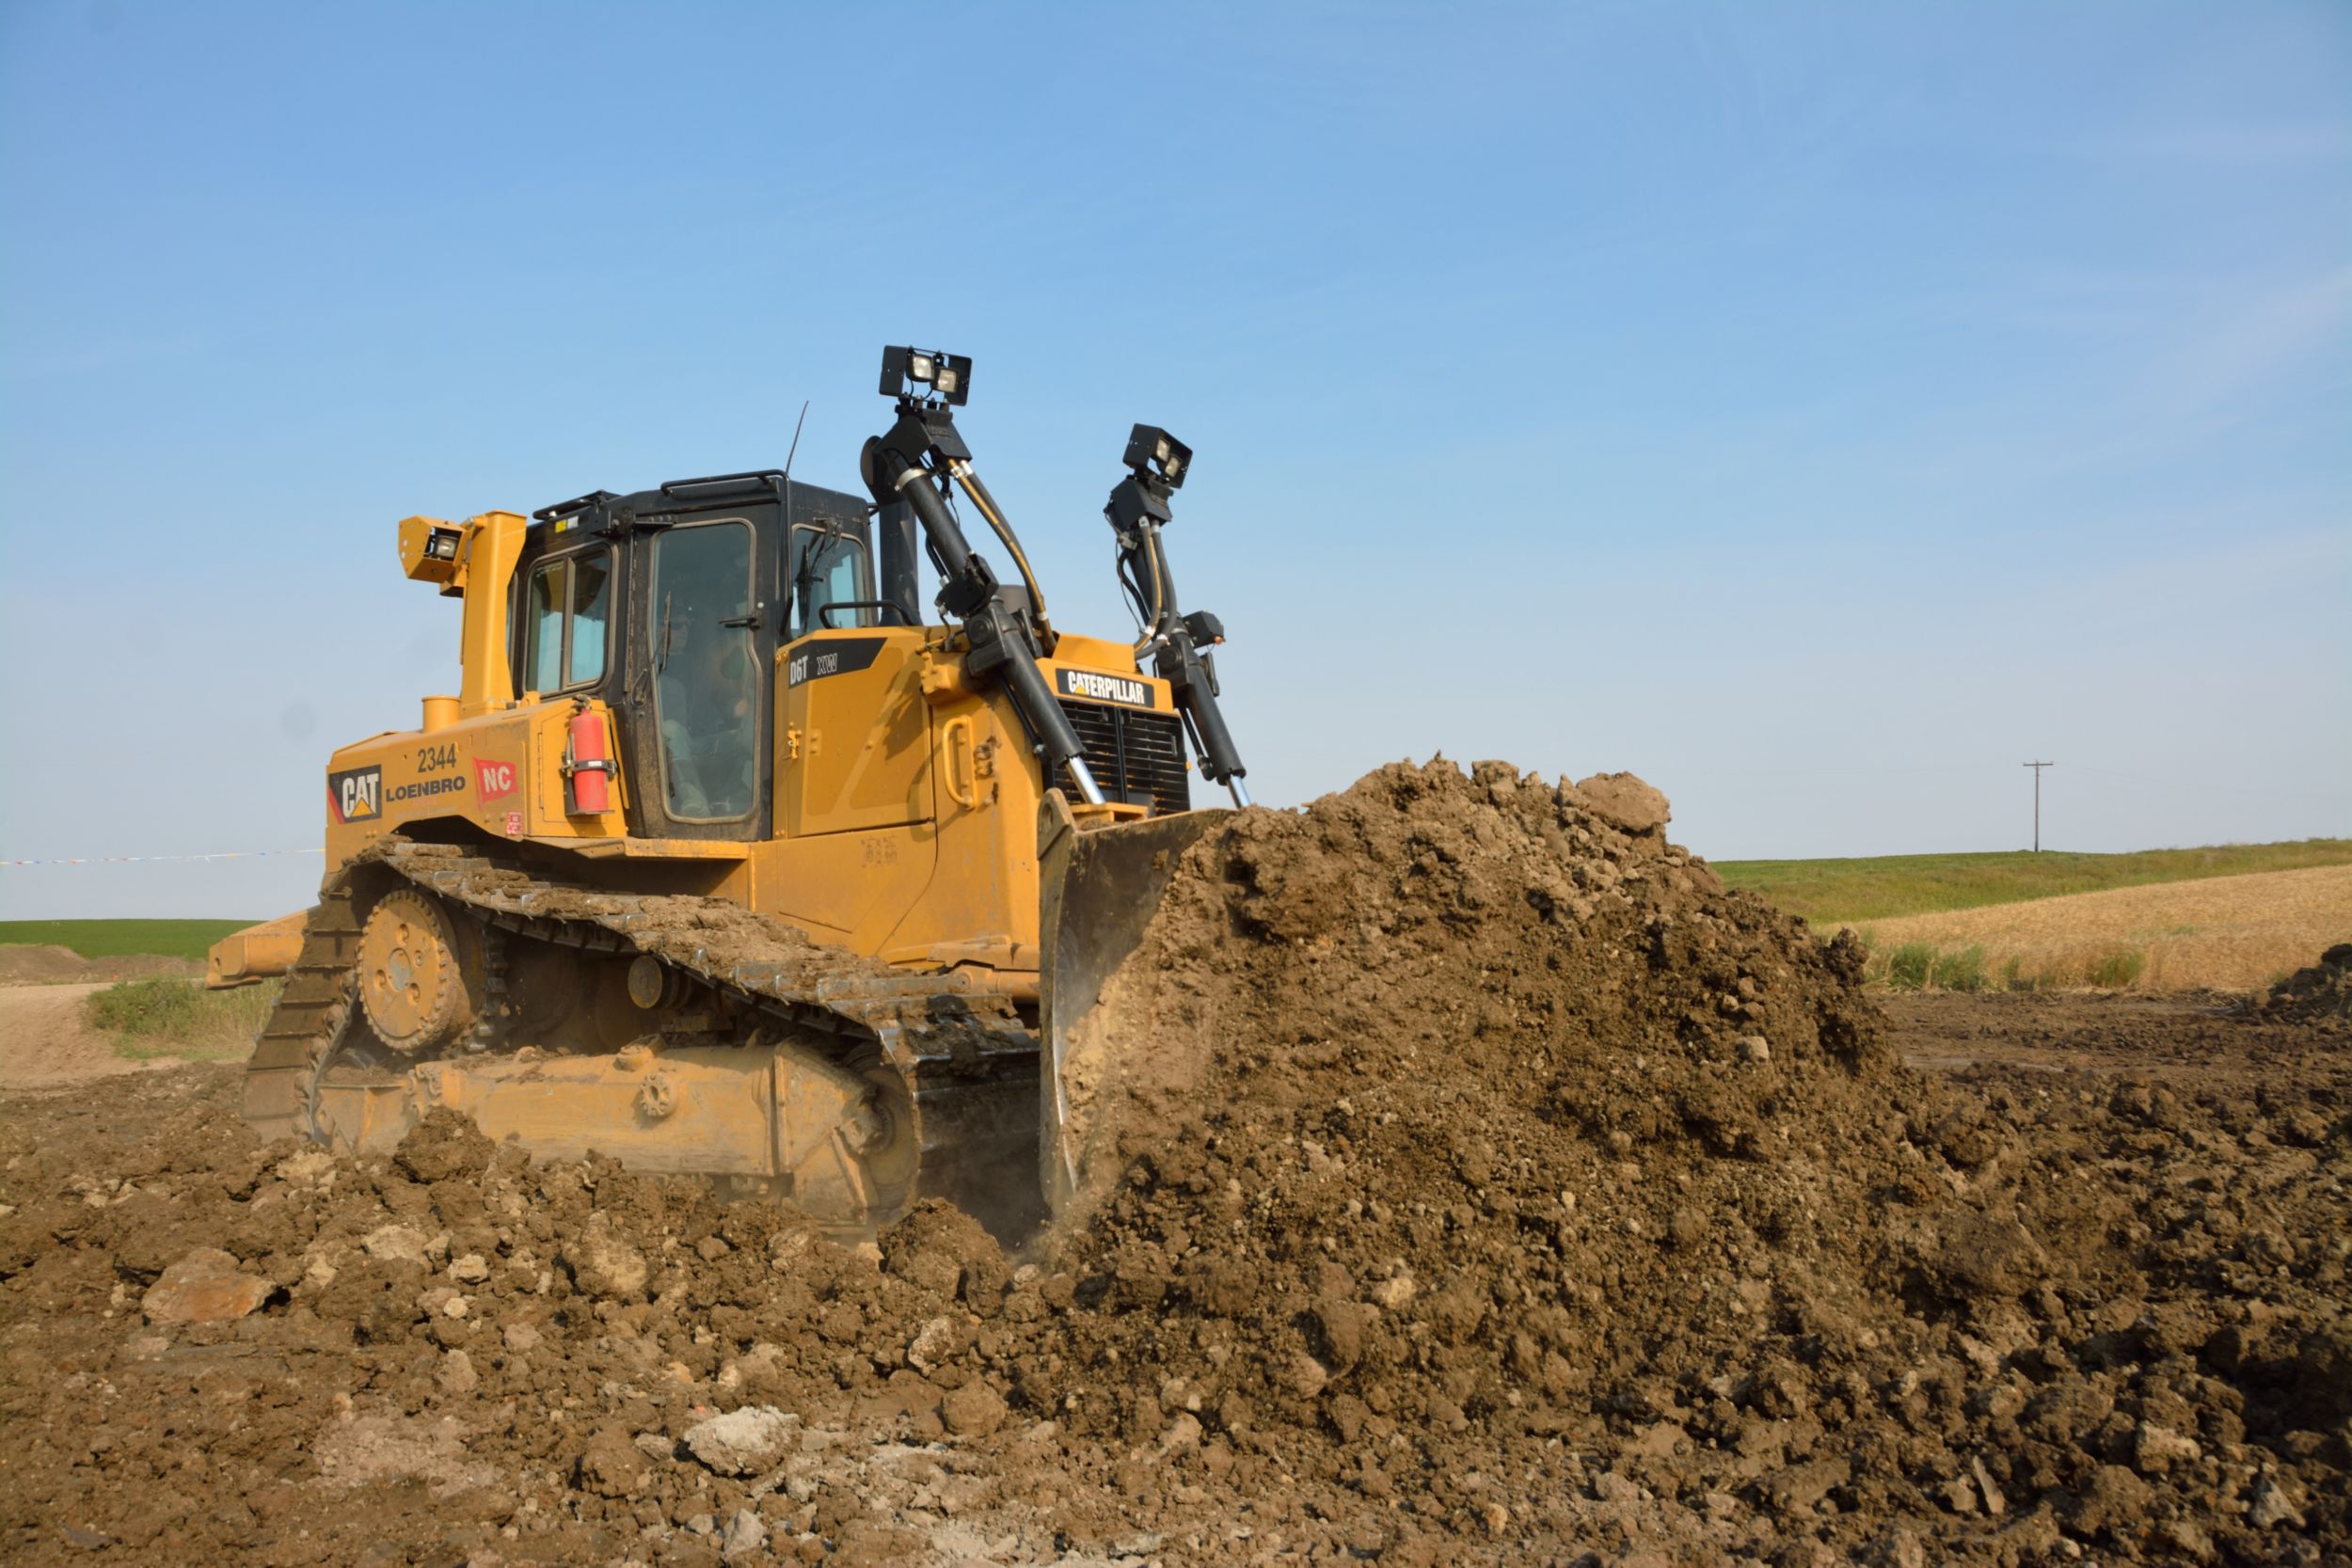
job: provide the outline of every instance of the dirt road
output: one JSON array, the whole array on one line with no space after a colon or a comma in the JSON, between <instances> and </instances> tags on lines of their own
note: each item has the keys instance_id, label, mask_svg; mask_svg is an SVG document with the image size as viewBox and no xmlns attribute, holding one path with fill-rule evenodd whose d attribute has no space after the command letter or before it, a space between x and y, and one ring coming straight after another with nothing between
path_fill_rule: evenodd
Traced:
<instances>
[{"instance_id":1,"label":"dirt road","mask_svg":"<svg viewBox=\"0 0 2352 1568\"><path fill-rule=\"evenodd\" d=\"M0 1091L60 1087L169 1064L130 1060L115 1054L112 1041L87 1022L84 1001L103 984L69 983L28 986L0 986Z\"/></svg>"}]
</instances>

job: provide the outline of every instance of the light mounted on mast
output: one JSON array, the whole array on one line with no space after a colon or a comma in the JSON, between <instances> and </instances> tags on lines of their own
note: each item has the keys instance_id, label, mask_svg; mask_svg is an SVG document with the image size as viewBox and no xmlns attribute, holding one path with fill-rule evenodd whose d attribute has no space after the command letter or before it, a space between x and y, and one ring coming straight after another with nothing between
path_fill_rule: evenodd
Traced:
<instances>
[{"instance_id":1,"label":"light mounted on mast","mask_svg":"<svg viewBox=\"0 0 2352 1568\"><path fill-rule=\"evenodd\" d=\"M1049 782L1064 768L1085 803L1102 806L1105 799L1087 765L1082 745L1037 663L1054 641L1041 594L1009 521L972 467L970 453L951 412L968 397L971 359L907 347L885 347L879 390L898 404L894 428L868 441L861 455L861 473L879 509L904 501L921 528L944 582L934 603L960 625L966 643L966 672L993 681L1006 690ZM1009 552L1027 590L1026 605L1010 607L989 562L972 548L946 499L952 485L969 499Z\"/></svg>"},{"instance_id":2,"label":"light mounted on mast","mask_svg":"<svg viewBox=\"0 0 2352 1568\"><path fill-rule=\"evenodd\" d=\"M1208 610L1182 613L1160 531L1173 519L1168 499L1184 483L1192 460L1192 450L1158 426L1134 425L1121 462L1131 472L1113 488L1103 511L1118 540L1120 577L1144 626L1135 649L1138 658L1151 654L1157 674L1169 682L1174 699L1191 734L1203 776L1227 787L1238 806L1251 803L1244 779L1247 771L1218 706L1216 676L1210 650L1224 641L1222 622Z\"/></svg>"},{"instance_id":3,"label":"light mounted on mast","mask_svg":"<svg viewBox=\"0 0 2352 1568\"><path fill-rule=\"evenodd\" d=\"M1161 428L1138 423L1133 427L1122 461L1142 481L1154 482L1168 493L1181 488L1192 458L1192 450Z\"/></svg>"},{"instance_id":4,"label":"light mounted on mast","mask_svg":"<svg viewBox=\"0 0 2352 1568\"><path fill-rule=\"evenodd\" d=\"M952 406L962 406L968 399L972 358L907 347L885 347L879 390L883 396L918 401L933 399Z\"/></svg>"}]
</instances>

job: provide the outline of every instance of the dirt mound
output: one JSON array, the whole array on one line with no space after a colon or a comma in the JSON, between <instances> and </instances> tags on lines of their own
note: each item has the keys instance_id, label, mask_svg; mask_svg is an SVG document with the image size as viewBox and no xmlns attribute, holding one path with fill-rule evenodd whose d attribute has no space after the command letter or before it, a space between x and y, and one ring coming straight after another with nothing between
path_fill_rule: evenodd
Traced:
<instances>
[{"instance_id":1,"label":"dirt mound","mask_svg":"<svg viewBox=\"0 0 2352 1568\"><path fill-rule=\"evenodd\" d=\"M148 954L87 958L65 946L51 944L0 944L0 986L100 981L163 976L200 976L201 966L180 958Z\"/></svg>"},{"instance_id":2,"label":"dirt mound","mask_svg":"<svg viewBox=\"0 0 2352 1568\"><path fill-rule=\"evenodd\" d=\"M1536 1545L1683 1539L1727 1556L1842 1551L2031 1556L2067 1533L2113 1547L2212 1548L2217 1472L2163 1457L2244 1437L2251 1400L2215 1370L2179 1363L2225 1320L2192 1309L2143 1325L2149 1284L2103 1246L2131 1201L2043 1186L2018 1154L2018 1122L2043 1119L2044 1106L1957 1100L1897 1068L1848 939L1826 946L1670 845L1639 781L1552 788L1502 765L1390 767L1296 816L1252 812L1195 847L1115 997L1122 1037L1152 1042L1149 1056L1092 1110L1120 1178L1054 1259L1077 1282L1051 1359L1023 1365L1018 1399L1120 1452L1178 1452L1416 1510L1405 1531ZM2136 1087L2111 1104L2110 1157L2169 1144L2189 1119L2174 1097ZM2336 1355L2326 1311L2264 1329L2268 1355L2318 1370ZM1131 1463L1104 1479L1146 1503L1180 1498L1181 1482L1135 1476ZM2002 1451L2035 1399L2051 1413L2021 1460ZM2306 1144L2342 1138L2306 1113L2280 1132ZM2334 1408L2272 1420L2332 1430Z\"/></svg>"},{"instance_id":3,"label":"dirt mound","mask_svg":"<svg viewBox=\"0 0 2352 1568\"><path fill-rule=\"evenodd\" d=\"M1254 1155L1267 1127L1309 1117L1315 1138L1346 1137L1397 1156L1371 1160L1394 1199L1455 1196L1461 1164L1546 1167L1569 1146L1596 1140L1621 1155L1637 1143L1694 1133L1719 1152L1760 1153L1765 1123L1789 1100L1845 1099L1854 1080L1883 1079L1893 1061L1878 1040L1878 1017L1854 992L1862 956L1850 939L1826 948L1758 900L1726 893L1710 869L1664 839L1665 800L1629 774L1550 786L1496 762L1465 773L1443 760L1389 766L1300 813L1246 812L1192 848L1134 956L1104 988L1120 1039L1139 1042L1085 1108L1095 1148L1165 1163L1170 1149L1223 1136L1226 1164ZM1356 1087L1396 1097L1371 1113L1333 1108ZM1484 1155L1449 1152L1483 1141Z\"/></svg>"},{"instance_id":4,"label":"dirt mound","mask_svg":"<svg viewBox=\"0 0 2352 1568\"><path fill-rule=\"evenodd\" d=\"M2345 1027L2352 1024L2352 942L2329 947L2315 963L2277 983L2258 1006L2270 1017L2296 1022Z\"/></svg>"},{"instance_id":5,"label":"dirt mound","mask_svg":"<svg viewBox=\"0 0 2352 1568\"><path fill-rule=\"evenodd\" d=\"M720 1202L702 1182L629 1174L600 1159L536 1165L438 1114L381 1160L256 1142L236 1119L233 1072L173 1071L11 1104L0 1122L0 1532L13 1560L324 1562L1227 1562L1950 1561L2320 1560L2349 1550L2351 1076L2325 1033L2213 1015L2193 1021L2201 1053L2278 1052L2244 1091L2144 1077L2018 1070L1934 1080L1899 1066L1848 946L1820 944L1663 840L1663 800L1621 776L1589 791L1438 765L1390 768L1299 814L1243 812L1189 851L1132 993L1169 1069L1113 1088L1114 1180L1092 1214L1014 1258L960 1212L927 1205L863 1249L834 1245L785 1205Z\"/></svg>"}]
</instances>

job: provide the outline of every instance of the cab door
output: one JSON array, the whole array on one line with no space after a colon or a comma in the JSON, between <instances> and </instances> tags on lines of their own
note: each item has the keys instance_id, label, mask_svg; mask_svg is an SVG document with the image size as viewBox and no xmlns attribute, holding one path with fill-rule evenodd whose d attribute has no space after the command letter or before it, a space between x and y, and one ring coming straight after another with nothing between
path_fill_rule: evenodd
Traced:
<instances>
[{"instance_id":1,"label":"cab door","mask_svg":"<svg viewBox=\"0 0 2352 1568\"><path fill-rule=\"evenodd\" d=\"M771 785L768 758L771 629L763 634L763 621L772 619L760 602L757 533L748 516L723 516L672 525L652 535L644 613L660 809L669 836L754 839L767 836Z\"/></svg>"}]
</instances>

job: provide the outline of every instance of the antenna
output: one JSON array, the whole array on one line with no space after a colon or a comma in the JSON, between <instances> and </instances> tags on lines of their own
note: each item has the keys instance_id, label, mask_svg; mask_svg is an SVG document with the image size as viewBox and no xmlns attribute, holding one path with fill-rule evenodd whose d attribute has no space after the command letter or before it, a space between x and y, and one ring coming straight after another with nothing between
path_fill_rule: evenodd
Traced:
<instances>
[{"instance_id":1,"label":"antenna","mask_svg":"<svg viewBox=\"0 0 2352 1568\"><path fill-rule=\"evenodd\" d=\"M795 433L787 453L787 457L783 472L783 478L788 483L790 471L810 404L808 400L804 400L803 408L796 422Z\"/></svg>"},{"instance_id":2,"label":"antenna","mask_svg":"<svg viewBox=\"0 0 2352 1568\"><path fill-rule=\"evenodd\" d=\"M781 478L784 505L783 526L787 531L787 539L792 523L793 512L790 473L809 406L809 400L804 400L796 426Z\"/></svg>"}]
</instances>

